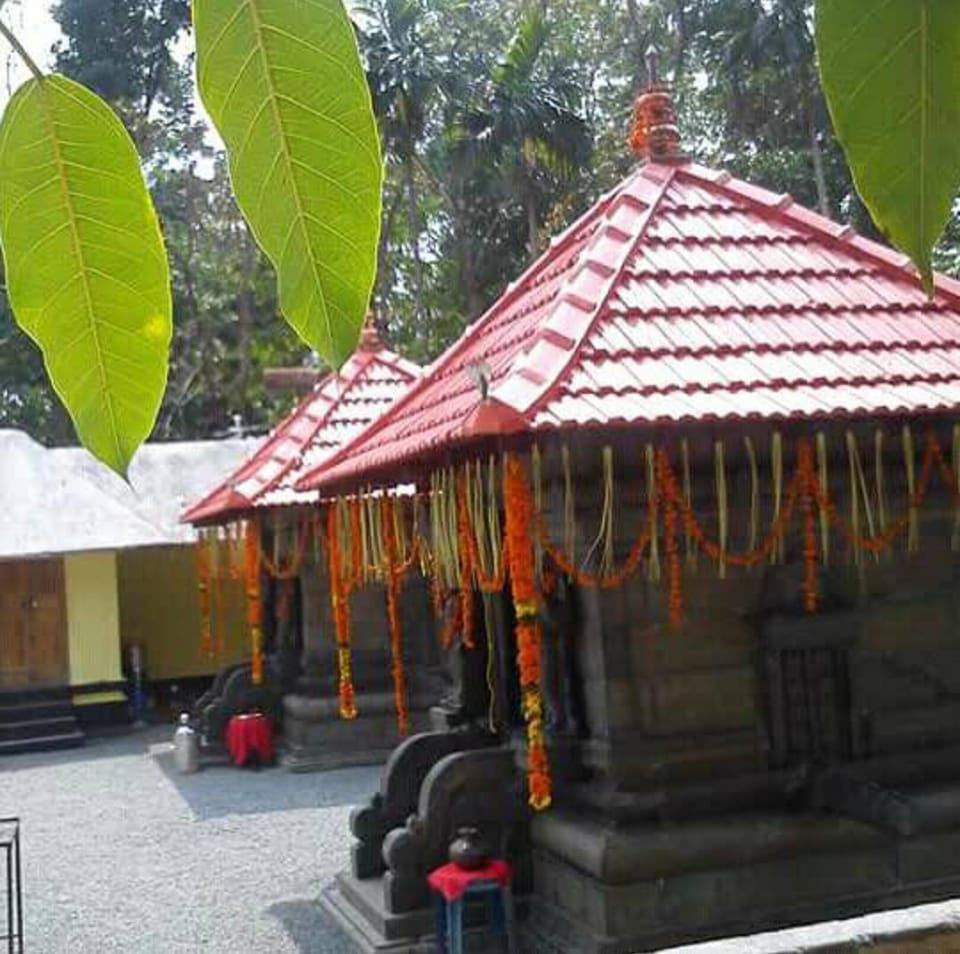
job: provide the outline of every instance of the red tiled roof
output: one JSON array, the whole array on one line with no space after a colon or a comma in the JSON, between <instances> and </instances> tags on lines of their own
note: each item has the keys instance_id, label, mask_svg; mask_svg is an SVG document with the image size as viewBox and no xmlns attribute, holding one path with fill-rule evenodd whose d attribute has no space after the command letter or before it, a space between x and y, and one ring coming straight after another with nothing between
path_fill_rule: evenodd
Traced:
<instances>
[{"instance_id":1,"label":"red tiled roof","mask_svg":"<svg viewBox=\"0 0 960 954\"><path fill-rule=\"evenodd\" d=\"M284 506L313 502L316 494L294 490L295 481L307 470L318 466L342 446L358 435L421 375L421 368L387 349L368 331L362 344L338 375L328 375L270 435L258 451L223 483L184 513L183 522L207 523L225 520L257 508Z\"/></svg>"},{"instance_id":2,"label":"red tiled roof","mask_svg":"<svg viewBox=\"0 0 960 954\"><path fill-rule=\"evenodd\" d=\"M484 436L567 428L869 415L943 410L960 405L960 282L938 277L935 299L928 301L907 259L780 196L696 164L647 162L588 211L432 366L421 382L360 437L301 480L299 486L316 488L395 476L440 451ZM469 370L480 361L490 367L489 399L483 402Z\"/></svg>"}]
</instances>

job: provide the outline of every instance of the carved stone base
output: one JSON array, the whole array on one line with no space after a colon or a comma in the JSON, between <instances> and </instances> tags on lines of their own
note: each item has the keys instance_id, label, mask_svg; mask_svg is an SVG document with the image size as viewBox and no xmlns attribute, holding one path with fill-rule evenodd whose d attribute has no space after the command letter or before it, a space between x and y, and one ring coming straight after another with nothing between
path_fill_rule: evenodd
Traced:
<instances>
[{"instance_id":1,"label":"carved stone base","mask_svg":"<svg viewBox=\"0 0 960 954\"><path fill-rule=\"evenodd\" d=\"M755 931L759 924L781 925L823 916L829 906L855 912L864 899L897 890L896 863L886 835L857 822L815 815L769 813L704 820L675 825L610 826L583 816L554 811L534 820L534 883L529 930L539 939L532 949L549 951L562 938L566 949L588 954L618 954L657 949L702 938Z\"/></svg>"},{"instance_id":2,"label":"carved stone base","mask_svg":"<svg viewBox=\"0 0 960 954\"><path fill-rule=\"evenodd\" d=\"M430 907L400 914L391 913L383 903L384 892L381 878L360 880L343 871L320 896L320 906L363 954L433 954L437 951L434 910ZM493 951L501 949L486 925L486 912L483 905L469 905L465 911L466 937L465 949L477 951ZM517 900L517 911L520 918L525 917L527 906L523 898ZM523 948L540 954L538 948Z\"/></svg>"},{"instance_id":3,"label":"carved stone base","mask_svg":"<svg viewBox=\"0 0 960 954\"><path fill-rule=\"evenodd\" d=\"M282 762L292 772L306 772L358 765L383 763L400 741L392 693L359 693L356 698L359 715L356 720L343 720L339 714L338 698L317 698L296 694L283 697L286 751ZM411 700L410 717L412 732L420 732L429 722L427 706L421 699Z\"/></svg>"},{"instance_id":4,"label":"carved stone base","mask_svg":"<svg viewBox=\"0 0 960 954\"><path fill-rule=\"evenodd\" d=\"M434 924L432 912L428 909L396 915L390 913L384 906L382 878L359 880L346 871L337 876L333 884L321 894L320 905L363 954L386 952L393 954L432 954L437 949L433 938Z\"/></svg>"}]
</instances>

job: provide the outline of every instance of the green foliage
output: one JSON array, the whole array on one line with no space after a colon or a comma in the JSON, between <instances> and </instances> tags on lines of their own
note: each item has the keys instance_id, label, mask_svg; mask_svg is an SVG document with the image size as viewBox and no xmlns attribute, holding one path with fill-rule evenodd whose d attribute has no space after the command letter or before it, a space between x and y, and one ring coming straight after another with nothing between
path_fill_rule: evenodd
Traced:
<instances>
[{"instance_id":1,"label":"green foliage","mask_svg":"<svg viewBox=\"0 0 960 954\"><path fill-rule=\"evenodd\" d=\"M838 135L844 145L857 187L880 230L914 260L929 291L932 286L931 251L947 224L960 182L960 13L956 0L891 0L867 7L844 0L817 0L816 31L822 81Z\"/></svg>"},{"instance_id":2,"label":"green foliage","mask_svg":"<svg viewBox=\"0 0 960 954\"><path fill-rule=\"evenodd\" d=\"M152 190L162 218L173 278L175 328L168 388L155 433L159 439L217 437L234 428L233 419L238 417L244 430L262 431L289 408L289 396L280 402L265 391L262 374L266 366L301 364L309 352L277 312L275 275L251 237L233 199L223 155L215 160L212 171L201 176L195 168L169 168L158 174Z\"/></svg>"},{"instance_id":3,"label":"green foliage","mask_svg":"<svg viewBox=\"0 0 960 954\"><path fill-rule=\"evenodd\" d=\"M66 38L56 46L55 69L93 90L116 110L136 142L142 157L149 162L157 151L197 147L196 136L188 136L191 119L192 80L189 65L177 61L173 46L188 27L190 20L189 0L58 0L50 11Z\"/></svg>"},{"instance_id":4,"label":"green foliage","mask_svg":"<svg viewBox=\"0 0 960 954\"><path fill-rule=\"evenodd\" d=\"M380 223L381 162L379 140L370 105L370 94L358 61L355 36L340 0L302 0L280 4L251 0L193 0L198 52L198 85L205 104L228 147L232 181L240 207L258 241L277 269L281 310L301 337L337 368L353 353L366 311L374 278Z\"/></svg>"},{"instance_id":5,"label":"green foliage","mask_svg":"<svg viewBox=\"0 0 960 954\"><path fill-rule=\"evenodd\" d=\"M134 451L152 430L166 382L171 325L171 303L167 262L156 217L141 172L135 147L115 114L92 92L65 77L53 76L25 83L8 104L0 129L0 243L4 249L8 294L19 325L40 345L53 385L70 412L81 440L94 454L123 474Z\"/></svg>"}]
</instances>

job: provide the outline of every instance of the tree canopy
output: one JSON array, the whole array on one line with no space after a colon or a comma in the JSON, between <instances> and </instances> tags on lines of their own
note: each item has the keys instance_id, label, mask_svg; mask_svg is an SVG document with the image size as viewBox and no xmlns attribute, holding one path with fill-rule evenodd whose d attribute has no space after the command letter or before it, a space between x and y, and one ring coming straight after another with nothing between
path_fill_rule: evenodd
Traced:
<instances>
[{"instance_id":1,"label":"tree canopy","mask_svg":"<svg viewBox=\"0 0 960 954\"><path fill-rule=\"evenodd\" d=\"M849 122L830 85L846 83L821 36L824 20L857 5L825 0L799 0L366 0L350 6L380 133L386 169L373 308L394 346L416 360L429 360L485 308L544 242L626 172L635 160L627 146L630 104L644 77L644 50L654 42L677 91L685 146L698 160L721 166L868 232L875 231L831 123ZM229 430L236 415L251 429L264 429L290 401L263 390L265 366L315 361L306 345L280 320L274 268L252 237L232 195L227 158L211 135L194 98L192 27L188 0L56 0L52 11L65 36L55 53L57 70L91 87L114 106L139 148L164 235L172 273L174 325L170 378L154 435L162 439L209 437ZM21 427L55 444L71 438L69 424L47 382L34 346L13 327L5 302L0 301L0 425ZM953 271L960 260L960 223L950 220L934 264ZM947 171L923 240L936 233L955 184ZM947 9L929 0L893 0L890 24L876 24L875 38L909 7ZM854 172L875 214L881 200L872 194L854 145ZM818 75L817 40L824 50L826 97ZM939 73L933 92L940 96L950 76ZM932 141L931 158L953 156ZM914 60L926 48L913 44ZM876 82L893 82L887 70Z\"/></svg>"}]
</instances>

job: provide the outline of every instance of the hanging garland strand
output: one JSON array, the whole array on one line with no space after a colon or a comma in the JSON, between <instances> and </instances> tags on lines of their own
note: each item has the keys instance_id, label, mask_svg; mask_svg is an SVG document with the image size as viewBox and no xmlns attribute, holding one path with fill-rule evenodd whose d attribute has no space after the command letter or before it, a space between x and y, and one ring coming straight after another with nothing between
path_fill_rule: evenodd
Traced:
<instances>
[{"instance_id":1,"label":"hanging garland strand","mask_svg":"<svg viewBox=\"0 0 960 954\"><path fill-rule=\"evenodd\" d=\"M261 585L260 575L261 571L260 554L261 550L259 521L252 519L245 523L245 586L246 590L248 623L251 641L251 681L253 685L262 685L264 676Z\"/></svg>"},{"instance_id":2,"label":"hanging garland strand","mask_svg":"<svg viewBox=\"0 0 960 954\"><path fill-rule=\"evenodd\" d=\"M505 460L504 485L507 555L516 620L517 651L522 697L522 708L527 727L529 803L534 810L543 810L551 805L551 779L544 732L544 710L541 689L541 657L542 625L540 619L540 596L536 583L533 538L536 528L535 508L526 472L519 458L510 453Z\"/></svg>"},{"instance_id":3,"label":"hanging garland strand","mask_svg":"<svg viewBox=\"0 0 960 954\"><path fill-rule=\"evenodd\" d=\"M802 438L798 444L798 467L801 474L803 516L804 520L803 535L804 581L803 587L804 607L808 613L816 612L818 601L817 529L816 495L815 491L816 481L813 452L808 440Z\"/></svg>"},{"instance_id":4,"label":"hanging garland strand","mask_svg":"<svg viewBox=\"0 0 960 954\"><path fill-rule=\"evenodd\" d=\"M274 532L275 548L278 552L276 558L271 558L261 547L260 558L261 564L265 572L272 578L283 581L293 580L300 574L309 545L311 529L311 521L304 519L299 519L293 533L294 547L288 559L284 562L279 555L279 530L275 527Z\"/></svg>"},{"instance_id":5,"label":"hanging garland strand","mask_svg":"<svg viewBox=\"0 0 960 954\"><path fill-rule=\"evenodd\" d=\"M399 611L399 602L402 578L398 558L398 547L393 498L386 496L381 500L380 510L385 560L384 572L392 662L392 670L395 704L398 722L398 730L401 737L406 737L409 732L409 717L405 670L403 656L402 629Z\"/></svg>"},{"instance_id":6,"label":"hanging garland strand","mask_svg":"<svg viewBox=\"0 0 960 954\"><path fill-rule=\"evenodd\" d=\"M459 559L459 595L463 645L468 649L475 648L474 633L475 624L473 598L474 555L475 547L471 547L471 538L475 537L470 520L466 471L462 470L457 474L455 487L457 516L457 551Z\"/></svg>"},{"instance_id":7,"label":"hanging garland strand","mask_svg":"<svg viewBox=\"0 0 960 954\"><path fill-rule=\"evenodd\" d=\"M327 509L327 533L328 581L338 654L340 718L351 720L357 717L352 671L352 656L350 644L351 621L350 616L349 589L346 583L342 555L338 508L337 503L330 503Z\"/></svg>"},{"instance_id":8,"label":"hanging garland strand","mask_svg":"<svg viewBox=\"0 0 960 954\"><path fill-rule=\"evenodd\" d=\"M195 547L196 567L198 586L198 600L200 619L200 651L206 657L212 657L211 616L210 594L211 578L211 568L209 538L209 533L201 531L198 536Z\"/></svg>"},{"instance_id":9,"label":"hanging garland strand","mask_svg":"<svg viewBox=\"0 0 960 954\"><path fill-rule=\"evenodd\" d=\"M224 588L224 582L229 573L223 573L224 562L230 560L229 547L229 540L225 541L218 536L216 540L216 564L212 578L213 612L213 640L212 653L221 659L225 656L227 624L226 607Z\"/></svg>"},{"instance_id":10,"label":"hanging garland strand","mask_svg":"<svg viewBox=\"0 0 960 954\"><path fill-rule=\"evenodd\" d=\"M678 500L684 499L680 496L665 450L661 449L657 457L659 489L663 502L665 545L669 591L668 600L668 609L671 628L678 629L682 623L683 617L682 571L677 535Z\"/></svg>"}]
</instances>

